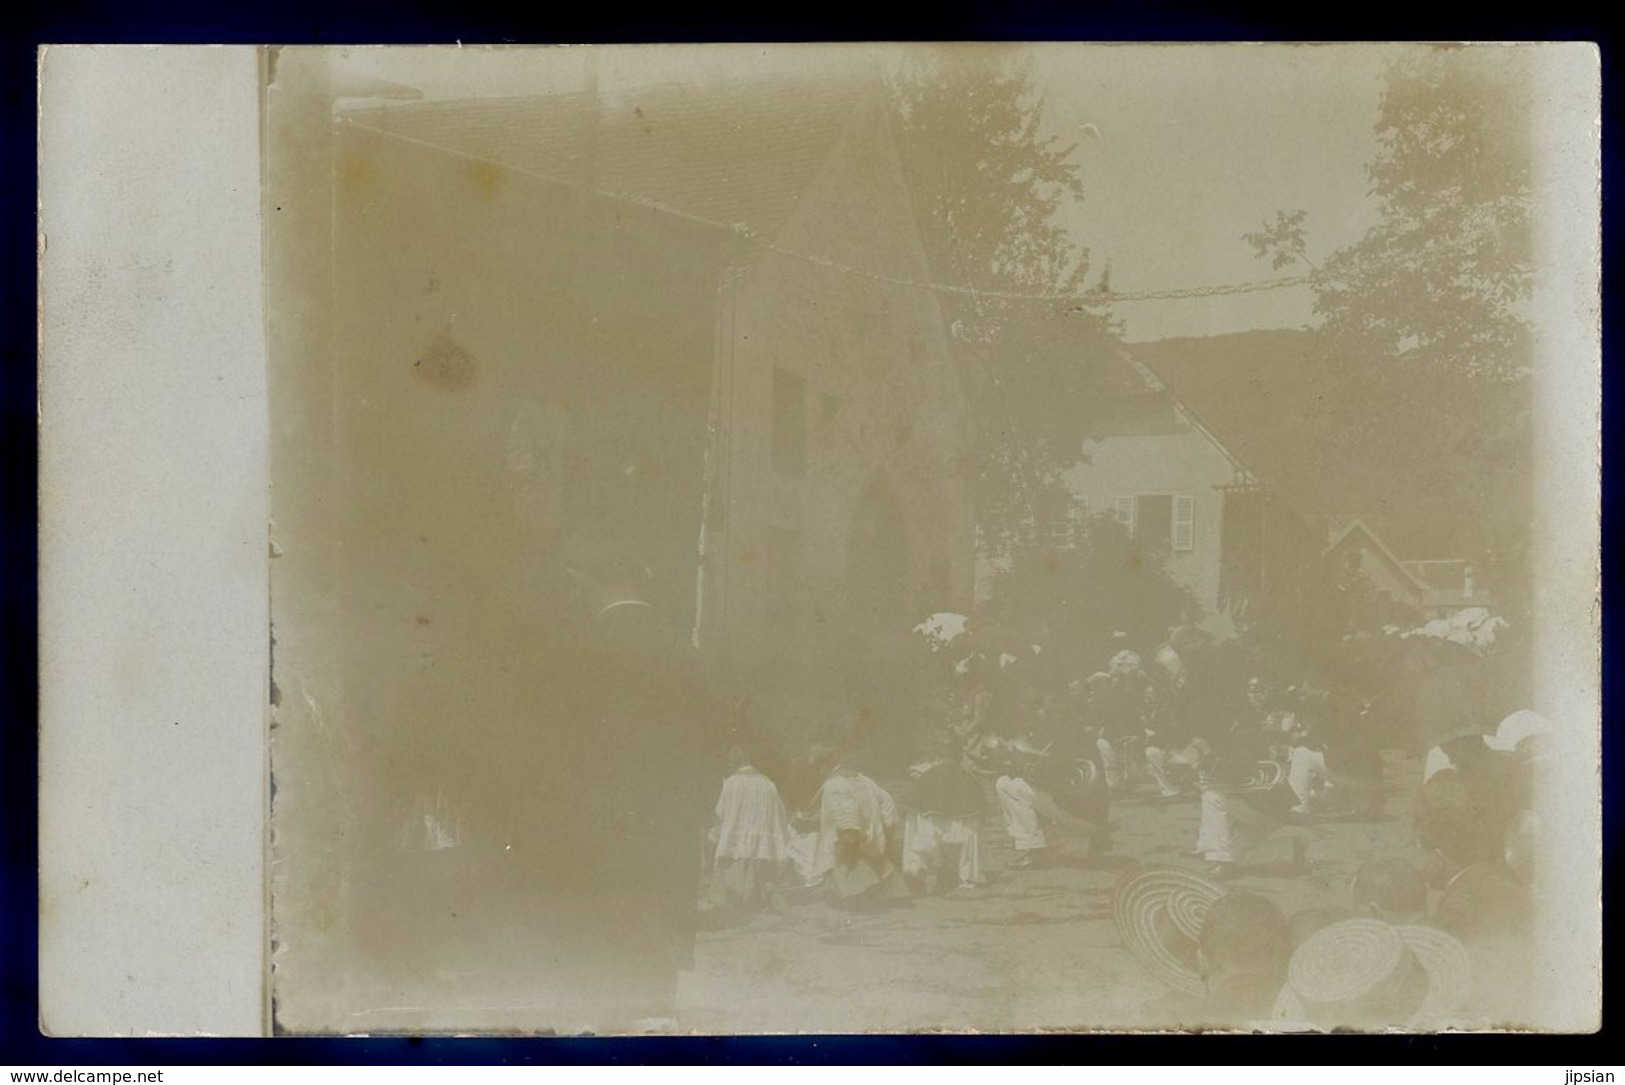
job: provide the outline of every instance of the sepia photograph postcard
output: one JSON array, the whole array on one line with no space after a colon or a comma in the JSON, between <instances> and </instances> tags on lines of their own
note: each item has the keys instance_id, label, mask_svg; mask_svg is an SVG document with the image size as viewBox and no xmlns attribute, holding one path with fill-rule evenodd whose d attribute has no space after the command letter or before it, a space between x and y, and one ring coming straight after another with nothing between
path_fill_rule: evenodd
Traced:
<instances>
[{"instance_id":1,"label":"sepia photograph postcard","mask_svg":"<svg viewBox=\"0 0 1625 1085\"><path fill-rule=\"evenodd\" d=\"M239 550L255 657L229 726L240 858L240 965L260 1031L281 1035L1592 1031L1600 1022L1598 57L1587 44L966 44L748 46L275 47L214 51L189 95L245 101L232 193L245 212L249 389L239 479L259 480ZM67 678L79 597L46 560L42 849L42 979L70 1032L119 1031L129 1012L77 1013L100 997L74 937L100 914L78 895L112 826L70 801L77 785L118 776L118 758L72 756L95 739L97 705ZM51 153L91 63L153 80L177 52L69 49L42 54L42 209L59 208L69 256L43 241L42 479L80 493L72 387L91 378L70 329L95 282L67 269L88 179ZM173 826L134 834L172 848Z\"/></svg>"}]
</instances>

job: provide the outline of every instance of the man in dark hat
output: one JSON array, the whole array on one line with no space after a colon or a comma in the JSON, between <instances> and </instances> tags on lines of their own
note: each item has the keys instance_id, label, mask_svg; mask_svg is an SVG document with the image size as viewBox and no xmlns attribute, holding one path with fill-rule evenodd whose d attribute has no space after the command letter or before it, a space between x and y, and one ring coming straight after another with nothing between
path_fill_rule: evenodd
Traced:
<instances>
[{"instance_id":1,"label":"man in dark hat","mask_svg":"<svg viewBox=\"0 0 1625 1085\"><path fill-rule=\"evenodd\" d=\"M820 744L810 752L809 758L826 776L820 791L820 827L813 867L821 878L827 901L836 906L852 910L870 910L906 901L910 893L891 856L900 853L900 826L896 802L886 790L861 771L837 747Z\"/></svg>"},{"instance_id":2,"label":"man in dark hat","mask_svg":"<svg viewBox=\"0 0 1625 1085\"><path fill-rule=\"evenodd\" d=\"M1229 1015L1230 1021L1254 1021L1268 1017L1284 982L1291 953L1290 927L1277 906L1266 897L1244 892L1231 892L1213 902L1197 944L1198 960L1207 983L1206 1008Z\"/></svg>"},{"instance_id":3,"label":"man in dark hat","mask_svg":"<svg viewBox=\"0 0 1625 1085\"><path fill-rule=\"evenodd\" d=\"M902 872L928 892L954 888L973 888L981 884L980 863L981 816L987 801L978 780L965 768L957 743L948 731L934 731L921 741L923 759L910 768L909 777L899 798L904 806ZM946 877L952 870L958 877Z\"/></svg>"},{"instance_id":4,"label":"man in dark hat","mask_svg":"<svg viewBox=\"0 0 1625 1085\"><path fill-rule=\"evenodd\" d=\"M546 943L543 983L568 985L569 1003L583 1028L624 1031L671 1026L678 972L691 964L703 865L702 846L712 811L712 786L722 767L727 711L706 695L685 630L656 604L652 572L615 531L590 528L568 539L558 554L557 633L538 665L543 693L535 711L543 756L534 762L536 798L530 803L526 861L535 880L535 935Z\"/></svg>"},{"instance_id":5,"label":"man in dark hat","mask_svg":"<svg viewBox=\"0 0 1625 1085\"><path fill-rule=\"evenodd\" d=\"M1434 776L1424 786L1417 800L1416 839L1432 860L1432 880L1441 892L1431 917L1433 925L1456 936L1471 955L1475 976L1475 1003L1497 1023L1517 1023L1528 1010L1526 1001L1531 972L1534 931L1534 900L1506 864L1507 797L1499 790L1447 768Z\"/></svg>"},{"instance_id":6,"label":"man in dark hat","mask_svg":"<svg viewBox=\"0 0 1625 1085\"><path fill-rule=\"evenodd\" d=\"M1255 894L1233 891L1182 870L1148 868L1127 872L1113 891L1113 914L1125 946L1157 977L1173 989L1144 1007L1150 1020L1160 1025L1190 1027L1233 1027L1267 1019L1286 980L1293 947L1289 922L1273 902Z\"/></svg>"},{"instance_id":7,"label":"man in dark hat","mask_svg":"<svg viewBox=\"0 0 1625 1085\"><path fill-rule=\"evenodd\" d=\"M1427 915L1428 891L1425 874L1400 857L1385 856L1366 860L1357 871L1350 885L1351 899L1357 914L1399 925L1423 922Z\"/></svg>"},{"instance_id":8,"label":"man in dark hat","mask_svg":"<svg viewBox=\"0 0 1625 1085\"><path fill-rule=\"evenodd\" d=\"M1016 856L1005 865L1011 870L1047 865L1050 841L1045 827L1078 833L1086 839L1086 858L1099 859L1109 847L1109 812L1104 776L1093 762L1083 762L1060 749L1038 747L1023 738L994 745L994 762L999 773L994 789Z\"/></svg>"}]
</instances>

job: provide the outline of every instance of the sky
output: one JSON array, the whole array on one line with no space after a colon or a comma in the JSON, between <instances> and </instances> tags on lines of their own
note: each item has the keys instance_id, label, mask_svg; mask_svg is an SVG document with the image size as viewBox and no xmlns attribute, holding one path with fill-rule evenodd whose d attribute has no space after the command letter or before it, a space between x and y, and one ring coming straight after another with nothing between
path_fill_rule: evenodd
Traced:
<instances>
[{"instance_id":1,"label":"sky","mask_svg":"<svg viewBox=\"0 0 1625 1085\"><path fill-rule=\"evenodd\" d=\"M1077 242L1088 247L1095 270L1110 262L1112 290L1122 292L1162 291L1271 279L1294 273L1257 259L1242 237L1282 210L1307 210L1308 256L1313 262L1356 240L1376 221L1365 167L1377 151L1373 129L1388 50L1369 47L1213 46L1043 47L1035 50L1034 81L1046 90L1046 126L1057 135L1080 141L1077 156L1086 199L1063 218ZM1301 288L1199 299L1119 303L1116 312L1130 341L1306 324L1311 318L1311 291Z\"/></svg>"},{"instance_id":2,"label":"sky","mask_svg":"<svg viewBox=\"0 0 1625 1085\"><path fill-rule=\"evenodd\" d=\"M1122 46L1051 44L1027 47L1034 83L1045 97L1044 131L1078 145L1075 155L1086 198L1059 216L1076 241L1089 249L1095 273L1110 262L1112 291L1138 293L1245 283L1290 274L1255 258L1242 236L1283 210L1307 210L1308 254L1315 261L1358 239L1376 220L1365 168L1376 152L1374 132L1383 68L1403 46L1176 45ZM835 77L896 64L909 46L662 46L611 47L354 48L339 51L334 68L360 93L378 93L372 79L407 84L428 98L550 93L582 89L590 51L605 96L653 83L823 72ZM1119 302L1113 311L1129 341L1306 325L1312 318L1310 291L1303 287L1195 299Z\"/></svg>"}]
</instances>

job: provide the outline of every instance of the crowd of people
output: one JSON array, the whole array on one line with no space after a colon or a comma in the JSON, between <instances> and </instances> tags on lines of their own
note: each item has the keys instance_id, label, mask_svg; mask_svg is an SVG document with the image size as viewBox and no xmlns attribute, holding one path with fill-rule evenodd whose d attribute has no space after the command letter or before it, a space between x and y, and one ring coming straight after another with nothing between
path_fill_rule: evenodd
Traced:
<instances>
[{"instance_id":1,"label":"crowd of people","mask_svg":"<svg viewBox=\"0 0 1625 1085\"><path fill-rule=\"evenodd\" d=\"M1535 931L1534 878L1538 835L1535 779L1540 775L1551 728L1531 712L1520 711L1504 719L1493 734L1456 738L1449 754L1434 750L1414 804L1414 842L1404 853L1376 855L1362 863L1336 905L1287 914L1267 896L1174 868L1138 868L1120 880L1114 891L1114 914L1125 943L1171 990L1148 1010L1151 1019L1170 1027L1395 1028L1419 1029L1515 1027L1529 1020Z\"/></svg>"},{"instance_id":2,"label":"crowd of people","mask_svg":"<svg viewBox=\"0 0 1625 1085\"><path fill-rule=\"evenodd\" d=\"M1532 712L1474 723L1445 685L1411 707L1420 763L1415 779L1386 778L1382 750L1392 745L1349 669L1297 668L1186 626L1147 646L1116 637L1098 660L1070 662L991 633L946 628L931 681L868 689L862 725L786 750L784 729L754 725L740 703L724 704L644 567L620 555L605 534L582 531L561 549L560 609L572 618L527 674L551 710L546 742L490 743L485 790L464 793L511 892L482 898L531 902L511 930L515 971L543 977L561 1000L561 1025L640 1030L673 1028L679 973L693 968L697 931L820 900L852 912L902 908L928 894L977 894L991 879L1026 879L1029 870L1062 862L1118 870L1112 908L1121 943L1170 987L1167 999L1146 1008L1143 1023L1238 1026L1261 1019L1329 1026L1517 1023L1528 996L1533 919L1530 894L1541 838L1535 781L1557 735ZM1285 913L1280 900L1236 886L1254 851L1285 828L1338 819L1372 819L1390 796L1411 792L1409 835L1364 865L1334 907ZM1138 802L1137 822L1166 817L1182 831L1199 810L1185 866L1143 866L1157 856L1115 851L1113 811ZM427 896L419 914L465 909ZM1306 874L1301 848L1291 869Z\"/></svg>"},{"instance_id":3,"label":"crowd of people","mask_svg":"<svg viewBox=\"0 0 1625 1085\"><path fill-rule=\"evenodd\" d=\"M1266 896L1229 888L1248 855L1287 826L1378 817L1388 794L1379 744L1362 725L1362 705L1313 672L1281 685L1233 649L1194 629L1180 627L1144 659L1126 646L1062 697L1041 694L1008 677L1007 654L968 671L954 714L921 727L917 760L902 773L866 772L850 748L817 744L804 757L805 795L786 796L743 746L734 747L706 847L706 912L721 923L815 899L853 911L898 907L923 894L971 891L983 885L986 830L998 824L1010 850L999 869L1016 872L1048 864L1058 838L1081 842L1074 861L1088 865L1111 852L1112 804L1132 797L1153 803L1195 801L1201 813L1189 857L1203 869L1131 865L1114 892L1114 914L1123 940L1172 990L1147 1012L1172 1026L1235 1025L1258 1021L1363 1027L1515 1022L1527 993L1532 924L1530 896L1537 816L1533 780L1549 728L1531 712L1514 713L1495 733L1459 735L1426 754L1422 780L1390 782L1415 789L1413 844L1402 854L1378 856L1363 864L1338 905L1288 916ZM1294 866L1303 869L1308 835L1292 833Z\"/></svg>"}]
</instances>

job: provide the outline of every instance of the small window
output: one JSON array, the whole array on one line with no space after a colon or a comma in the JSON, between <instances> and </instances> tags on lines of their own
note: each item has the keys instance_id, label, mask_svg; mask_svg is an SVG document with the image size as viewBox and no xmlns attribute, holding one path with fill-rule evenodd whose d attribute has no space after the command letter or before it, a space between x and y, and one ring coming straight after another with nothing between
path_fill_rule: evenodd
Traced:
<instances>
[{"instance_id":1,"label":"small window","mask_svg":"<svg viewBox=\"0 0 1625 1085\"><path fill-rule=\"evenodd\" d=\"M1174 498L1173 515L1173 536L1172 541L1174 552L1189 552L1194 550L1194 498L1187 495L1179 495Z\"/></svg>"},{"instance_id":2,"label":"small window","mask_svg":"<svg viewBox=\"0 0 1625 1085\"><path fill-rule=\"evenodd\" d=\"M1067 513L1070 537L1073 545L1080 545L1084 539L1091 510L1089 499L1085 498L1078 498L1069 505Z\"/></svg>"},{"instance_id":3,"label":"small window","mask_svg":"<svg viewBox=\"0 0 1625 1085\"><path fill-rule=\"evenodd\" d=\"M1018 523L1014 536L1016 543L1023 547L1033 547L1036 543L1038 537L1037 520L1036 516L1030 514Z\"/></svg>"},{"instance_id":4,"label":"small window","mask_svg":"<svg viewBox=\"0 0 1625 1085\"><path fill-rule=\"evenodd\" d=\"M772 461L776 470L784 474L799 476L805 473L807 454L806 391L804 378L785 370L776 368L773 372Z\"/></svg>"},{"instance_id":5,"label":"small window","mask_svg":"<svg viewBox=\"0 0 1625 1085\"><path fill-rule=\"evenodd\" d=\"M1047 543L1053 549L1065 550L1074 547L1076 539L1076 523L1071 509L1064 509L1050 517L1047 527Z\"/></svg>"},{"instance_id":6,"label":"small window","mask_svg":"<svg viewBox=\"0 0 1625 1085\"><path fill-rule=\"evenodd\" d=\"M1140 494L1134 499L1133 534L1142 547L1152 551L1161 552L1170 549L1175 536L1175 502L1172 495L1162 494Z\"/></svg>"},{"instance_id":7,"label":"small window","mask_svg":"<svg viewBox=\"0 0 1625 1085\"><path fill-rule=\"evenodd\" d=\"M1114 512L1115 520L1132 534L1135 526L1135 514L1136 500L1133 495L1116 497Z\"/></svg>"},{"instance_id":8,"label":"small window","mask_svg":"<svg viewBox=\"0 0 1625 1085\"><path fill-rule=\"evenodd\" d=\"M794 614L799 603L801 532L789 528L771 527L768 534L767 573L767 600L769 612L776 617L782 619Z\"/></svg>"},{"instance_id":9,"label":"small window","mask_svg":"<svg viewBox=\"0 0 1625 1085\"><path fill-rule=\"evenodd\" d=\"M928 588L931 606L946 606L949 600L951 585L950 567L947 558L939 554L933 557L928 568Z\"/></svg>"}]
</instances>

